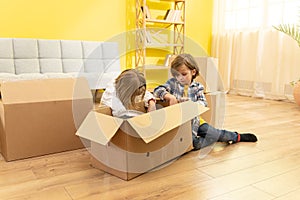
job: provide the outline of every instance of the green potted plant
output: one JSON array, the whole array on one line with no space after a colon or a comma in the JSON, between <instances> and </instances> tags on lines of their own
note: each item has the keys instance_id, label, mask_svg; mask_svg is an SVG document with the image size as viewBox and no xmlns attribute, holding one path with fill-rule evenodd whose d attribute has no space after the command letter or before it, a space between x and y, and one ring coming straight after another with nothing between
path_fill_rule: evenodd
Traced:
<instances>
[{"instance_id":1,"label":"green potted plant","mask_svg":"<svg viewBox=\"0 0 300 200\"><path fill-rule=\"evenodd\" d=\"M280 24L282 25L274 26L273 26L275 29L279 31L284 33L294 39L297 43L300 48L300 26L295 24ZM294 87L293 92L294 99L296 103L300 106L300 77L299 80L293 81L291 81L291 85ZM300 23L300 20L299 21Z\"/></svg>"}]
</instances>

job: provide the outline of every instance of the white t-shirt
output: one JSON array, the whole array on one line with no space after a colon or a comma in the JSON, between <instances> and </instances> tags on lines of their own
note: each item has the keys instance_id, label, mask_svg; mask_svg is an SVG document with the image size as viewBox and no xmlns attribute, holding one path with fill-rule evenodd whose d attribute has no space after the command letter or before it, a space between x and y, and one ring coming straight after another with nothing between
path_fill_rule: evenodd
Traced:
<instances>
[{"instance_id":1,"label":"white t-shirt","mask_svg":"<svg viewBox=\"0 0 300 200\"><path fill-rule=\"evenodd\" d=\"M124 106L118 97L117 98L115 87L115 82L113 81L111 81L107 86L101 98L101 102L100 105L105 105L111 108L112 110L112 115L115 116L122 116L125 114L123 113L128 113L128 115L132 115L130 113ZM145 104L145 107L148 107L148 104L149 100L154 99L155 101L153 94L148 91L146 91L143 100Z\"/></svg>"}]
</instances>

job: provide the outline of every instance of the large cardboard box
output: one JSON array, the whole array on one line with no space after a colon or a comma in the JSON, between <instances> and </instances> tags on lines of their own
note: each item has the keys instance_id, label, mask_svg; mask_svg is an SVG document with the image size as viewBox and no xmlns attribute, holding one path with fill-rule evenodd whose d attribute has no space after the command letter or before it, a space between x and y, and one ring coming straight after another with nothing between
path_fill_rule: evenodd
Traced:
<instances>
[{"instance_id":1,"label":"large cardboard box","mask_svg":"<svg viewBox=\"0 0 300 200\"><path fill-rule=\"evenodd\" d=\"M209 57L195 57L195 61L197 62L199 68L200 74L197 78L196 76L196 81L201 83L204 85L205 91L206 93L211 92L215 92L219 90L220 90L219 84L221 84L221 83L218 71L218 60L217 58Z\"/></svg>"},{"instance_id":2,"label":"large cardboard box","mask_svg":"<svg viewBox=\"0 0 300 200\"><path fill-rule=\"evenodd\" d=\"M182 103L170 106L151 112L136 116L132 118L126 119L117 118L109 115L111 113L105 109L100 109L92 111L89 113L77 131L76 135L91 141L91 146L90 151L93 157L92 162L93 166L123 179L128 180L132 179L185 153L192 149L192 142L191 119L209 109L193 102L188 101Z\"/></svg>"},{"instance_id":3,"label":"large cardboard box","mask_svg":"<svg viewBox=\"0 0 300 200\"><path fill-rule=\"evenodd\" d=\"M208 106L211 109L200 116L208 123L216 128L222 128L223 126L225 115L225 92L219 91L215 91L217 92L206 93L205 95L207 100Z\"/></svg>"},{"instance_id":4,"label":"large cardboard box","mask_svg":"<svg viewBox=\"0 0 300 200\"><path fill-rule=\"evenodd\" d=\"M1 119L0 128L0 134L1 152L6 161L9 161L42 155L76 149L85 147L82 141L75 133L77 129L86 116L93 107L92 95L85 78L62 78L60 79L45 79L33 80L13 81L1 82L1 88L0 115Z\"/></svg>"}]
</instances>

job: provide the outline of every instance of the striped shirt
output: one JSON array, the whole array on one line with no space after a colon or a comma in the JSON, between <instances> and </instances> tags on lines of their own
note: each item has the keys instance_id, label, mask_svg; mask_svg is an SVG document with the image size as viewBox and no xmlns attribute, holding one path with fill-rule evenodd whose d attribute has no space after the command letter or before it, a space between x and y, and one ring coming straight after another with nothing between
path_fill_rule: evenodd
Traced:
<instances>
[{"instance_id":1,"label":"striped shirt","mask_svg":"<svg viewBox=\"0 0 300 200\"><path fill-rule=\"evenodd\" d=\"M179 83L176 79L177 78L170 78L166 83L155 88L153 93L156 97L162 99L160 100L164 100L164 96L168 93L169 93L175 96L177 100L179 100L184 97L184 86ZM188 89L188 99L201 104L202 105L207 106L207 102L204 93L204 87L201 83L193 81L189 86ZM199 117L195 117L192 121L192 130L193 134L197 135L197 131L200 124L200 119ZM205 122L202 118L201 121L201 125L204 121Z\"/></svg>"}]
</instances>

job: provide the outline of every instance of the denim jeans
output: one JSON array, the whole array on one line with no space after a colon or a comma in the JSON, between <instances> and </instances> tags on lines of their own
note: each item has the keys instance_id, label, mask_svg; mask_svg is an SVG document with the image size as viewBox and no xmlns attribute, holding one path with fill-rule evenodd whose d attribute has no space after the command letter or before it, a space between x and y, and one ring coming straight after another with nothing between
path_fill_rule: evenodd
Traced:
<instances>
[{"instance_id":1,"label":"denim jeans","mask_svg":"<svg viewBox=\"0 0 300 200\"><path fill-rule=\"evenodd\" d=\"M203 123L198 129L198 131L197 136L201 136L199 137L197 137L193 135L193 141L194 147L197 146L197 148L202 148L210 145L216 142L228 142L232 141L233 143L237 141L237 134L236 132L228 131L227 130L214 128L214 127L206 123Z\"/></svg>"}]
</instances>

